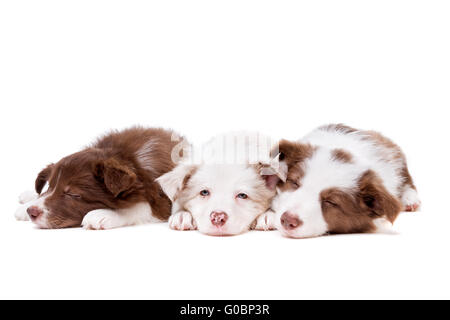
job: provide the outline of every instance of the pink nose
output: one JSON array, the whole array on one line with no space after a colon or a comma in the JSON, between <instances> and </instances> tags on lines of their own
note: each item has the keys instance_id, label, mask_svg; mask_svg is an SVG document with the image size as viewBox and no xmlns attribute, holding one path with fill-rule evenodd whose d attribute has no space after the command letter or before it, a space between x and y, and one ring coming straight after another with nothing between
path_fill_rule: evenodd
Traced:
<instances>
[{"instance_id":1,"label":"pink nose","mask_svg":"<svg viewBox=\"0 0 450 320\"><path fill-rule=\"evenodd\" d=\"M226 222L228 218L228 215L224 212L219 212L215 211L211 213L210 217L211 223L215 226L219 227L224 225Z\"/></svg>"},{"instance_id":2,"label":"pink nose","mask_svg":"<svg viewBox=\"0 0 450 320\"><path fill-rule=\"evenodd\" d=\"M303 224L303 221L297 217L298 216L287 211L283 213L280 219L280 221L283 227L287 230L291 230L295 229L299 227Z\"/></svg>"},{"instance_id":3,"label":"pink nose","mask_svg":"<svg viewBox=\"0 0 450 320\"><path fill-rule=\"evenodd\" d=\"M43 214L43 210L36 206L31 206L27 208L27 212L31 219L35 219L39 217L39 216Z\"/></svg>"}]
</instances>

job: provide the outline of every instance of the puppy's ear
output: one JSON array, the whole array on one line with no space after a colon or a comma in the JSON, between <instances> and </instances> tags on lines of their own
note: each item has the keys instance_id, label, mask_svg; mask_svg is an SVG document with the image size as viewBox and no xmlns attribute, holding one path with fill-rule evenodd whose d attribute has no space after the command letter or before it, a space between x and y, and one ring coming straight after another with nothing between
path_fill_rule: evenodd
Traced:
<instances>
[{"instance_id":1,"label":"puppy's ear","mask_svg":"<svg viewBox=\"0 0 450 320\"><path fill-rule=\"evenodd\" d=\"M94 174L98 179L102 181L108 190L108 191L112 193L114 197L118 197L119 195L123 195L132 189L136 182L137 177L133 170L131 166L124 163L117 159L113 158L110 158L106 160L101 160L97 162L94 166Z\"/></svg>"},{"instance_id":2,"label":"puppy's ear","mask_svg":"<svg viewBox=\"0 0 450 320\"><path fill-rule=\"evenodd\" d=\"M311 156L314 149L311 145L298 142L293 142L284 139L280 141L278 146L279 158L280 161L285 161L287 164L289 166L294 163L302 161Z\"/></svg>"},{"instance_id":3,"label":"puppy's ear","mask_svg":"<svg viewBox=\"0 0 450 320\"><path fill-rule=\"evenodd\" d=\"M369 209L374 216L384 217L392 223L393 223L402 209L400 202L387 191L378 175L371 170L367 170L361 177L359 181L359 191L358 196L362 206Z\"/></svg>"},{"instance_id":4,"label":"puppy's ear","mask_svg":"<svg viewBox=\"0 0 450 320\"><path fill-rule=\"evenodd\" d=\"M43 188L49 179L51 175L52 171L54 167L54 164L50 164L40 172L37 177L35 181L35 189L38 194L40 194L41 193Z\"/></svg>"},{"instance_id":5,"label":"puppy's ear","mask_svg":"<svg viewBox=\"0 0 450 320\"><path fill-rule=\"evenodd\" d=\"M194 174L197 167L192 165L179 164L181 165L176 166L173 170L163 175L155 180L160 184L162 189L172 202L176 200L178 196L180 191L184 189L192 175Z\"/></svg>"},{"instance_id":6,"label":"puppy's ear","mask_svg":"<svg viewBox=\"0 0 450 320\"><path fill-rule=\"evenodd\" d=\"M264 179L266 183L267 188L274 191L279 181L285 182L287 178L288 168L285 162L280 160L280 152L267 164L261 163L259 165L259 172Z\"/></svg>"}]
</instances>

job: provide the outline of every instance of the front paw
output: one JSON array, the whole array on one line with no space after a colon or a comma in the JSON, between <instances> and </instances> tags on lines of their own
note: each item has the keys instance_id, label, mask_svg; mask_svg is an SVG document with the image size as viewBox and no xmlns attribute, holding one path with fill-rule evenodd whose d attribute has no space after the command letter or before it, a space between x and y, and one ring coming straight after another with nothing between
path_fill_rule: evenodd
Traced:
<instances>
[{"instance_id":1,"label":"front paw","mask_svg":"<svg viewBox=\"0 0 450 320\"><path fill-rule=\"evenodd\" d=\"M26 205L21 205L16 211L14 215L16 219L16 220L21 221L26 221L30 220L27 211L28 206Z\"/></svg>"},{"instance_id":2,"label":"front paw","mask_svg":"<svg viewBox=\"0 0 450 320\"><path fill-rule=\"evenodd\" d=\"M38 198L38 194L34 191L30 190L29 190L22 192L19 196L19 202L20 204L24 204L31 201L35 200Z\"/></svg>"},{"instance_id":3,"label":"front paw","mask_svg":"<svg viewBox=\"0 0 450 320\"><path fill-rule=\"evenodd\" d=\"M275 214L273 211L269 210L257 218L251 228L252 230L267 231L272 230L276 230L275 222L275 218L276 218Z\"/></svg>"},{"instance_id":4,"label":"front paw","mask_svg":"<svg viewBox=\"0 0 450 320\"><path fill-rule=\"evenodd\" d=\"M197 228L195 221L190 213L186 211L180 211L171 215L169 219L169 227L174 230L181 230L179 231L188 230L196 230Z\"/></svg>"},{"instance_id":5,"label":"front paw","mask_svg":"<svg viewBox=\"0 0 450 320\"><path fill-rule=\"evenodd\" d=\"M112 210L106 209L99 209L88 212L82 221L81 225L84 229L91 230L104 230L111 229L123 226L122 222L118 214Z\"/></svg>"}]
</instances>

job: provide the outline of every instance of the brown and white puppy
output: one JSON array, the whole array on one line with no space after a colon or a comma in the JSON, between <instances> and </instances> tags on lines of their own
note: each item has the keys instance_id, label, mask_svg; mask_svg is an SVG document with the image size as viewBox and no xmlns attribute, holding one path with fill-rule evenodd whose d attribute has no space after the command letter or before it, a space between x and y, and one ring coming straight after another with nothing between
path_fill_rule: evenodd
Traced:
<instances>
[{"instance_id":1,"label":"brown and white puppy","mask_svg":"<svg viewBox=\"0 0 450 320\"><path fill-rule=\"evenodd\" d=\"M31 194L24 194L21 199L24 203L16 212L16 219L21 220L31 219L39 228L62 228L83 226L88 229L107 229L130 225L167 220L170 215L171 203L154 179L171 170L176 165L172 160L172 151L178 143L172 136L174 132L161 129L148 129L135 127L121 131L115 131L100 138L93 144L81 151L65 157L56 163L49 165L39 173L35 182L35 189L39 195L35 200ZM49 187L45 192L41 193L46 183Z\"/></svg>"},{"instance_id":2,"label":"brown and white puppy","mask_svg":"<svg viewBox=\"0 0 450 320\"><path fill-rule=\"evenodd\" d=\"M298 238L319 236L328 233L350 233L371 232L387 223L393 223L401 210L414 211L419 208L420 202L406 163L406 159L400 148L390 140L376 132L358 130L342 125L329 125L315 130L297 142L281 141L279 145L280 159L287 167L287 180L278 184L278 193L271 206L276 213L276 225L282 234L289 237Z\"/></svg>"},{"instance_id":3,"label":"brown and white puppy","mask_svg":"<svg viewBox=\"0 0 450 320\"><path fill-rule=\"evenodd\" d=\"M232 133L216 137L201 147L201 151L194 152L194 154L202 154L202 158L180 164L173 170L157 179L165 192L173 202L172 215L169 220L169 227L176 230L198 230L205 234L219 236L240 234L252 228L260 230L267 230L272 223L273 213L268 212L272 199L275 194L275 186L278 179L274 174L275 170L271 166L270 150L272 145L269 138L258 134L246 133ZM257 218L266 212L262 219Z\"/></svg>"}]
</instances>

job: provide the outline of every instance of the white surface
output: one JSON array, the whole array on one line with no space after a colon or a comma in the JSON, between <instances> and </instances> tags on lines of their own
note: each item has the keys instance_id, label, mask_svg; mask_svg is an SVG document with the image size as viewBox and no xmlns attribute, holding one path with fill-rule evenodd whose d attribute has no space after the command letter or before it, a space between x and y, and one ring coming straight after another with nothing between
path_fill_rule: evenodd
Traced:
<instances>
[{"instance_id":1,"label":"white surface","mask_svg":"<svg viewBox=\"0 0 450 320\"><path fill-rule=\"evenodd\" d=\"M254 231L237 237L208 237L194 231L181 232L169 230L166 223L162 224L126 228L108 231L60 230L36 230L27 222L11 223L1 230L2 256L0 298L80 298L227 299L371 298L448 298L449 277L448 242L447 228L439 228L423 214L414 216L408 214L398 221L403 235L344 235L302 240L283 239L277 232Z\"/></svg>"},{"instance_id":2,"label":"white surface","mask_svg":"<svg viewBox=\"0 0 450 320\"><path fill-rule=\"evenodd\" d=\"M278 1L230 1L218 3L209 1L166 1L150 4L144 1L89 1L72 2L56 1L1 1L0 6L0 123L2 181L0 188L2 207L0 218L0 298L449 298L449 214L445 202L448 197L448 112L450 105L450 4L445 1ZM162 224L108 231L58 230L35 230L30 223L13 221L18 197L23 190L32 188L37 172L47 164L81 148L107 129L121 128L135 124L172 127L194 141L205 141L214 134L230 130L259 130L277 137L296 139L320 124L341 121L356 127L379 130L396 141L405 151L424 206L422 213L402 216L396 226L400 235L351 235L302 240L283 239L275 232L253 232L232 238L212 238L193 232L175 232Z\"/></svg>"}]
</instances>

